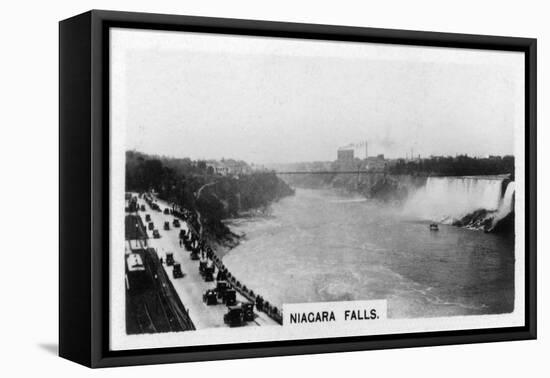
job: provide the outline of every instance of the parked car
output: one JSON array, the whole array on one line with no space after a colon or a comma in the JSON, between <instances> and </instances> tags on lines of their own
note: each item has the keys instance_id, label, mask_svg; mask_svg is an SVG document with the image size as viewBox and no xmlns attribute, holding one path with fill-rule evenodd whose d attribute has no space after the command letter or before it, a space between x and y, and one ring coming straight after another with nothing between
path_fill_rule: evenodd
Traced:
<instances>
[{"instance_id":1,"label":"parked car","mask_svg":"<svg viewBox=\"0 0 550 378\"><path fill-rule=\"evenodd\" d=\"M236 291L233 289L227 289L224 294L223 298L223 302L228 306L232 306L236 304Z\"/></svg>"},{"instance_id":2,"label":"parked car","mask_svg":"<svg viewBox=\"0 0 550 378\"><path fill-rule=\"evenodd\" d=\"M167 252L166 255L166 264L167 266L171 266L174 265L174 256L172 252Z\"/></svg>"},{"instance_id":3,"label":"parked car","mask_svg":"<svg viewBox=\"0 0 550 378\"><path fill-rule=\"evenodd\" d=\"M217 296L219 299L223 299L225 292L228 288L228 284L226 281L218 280L217 283L216 290Z\"/></svg>"},{"instance_id":4,"label":"parked car","mask_svg":"<svg viewBox=\"0 0 550 378\"><path fill-rule=\"evenodd\" d=\"M243 311L243 317L244 321L253 321L254 319L254 313L253 308L254 310L254 304L251 302L246 302L241 304L241 307Z\"/></svg>"},{"instance_id":5,"label":"parked car","mask_svg":"<svg viewBox=\"0 0 550 378\"><path fill-rule=\"evenodd\" d=\"M241 306L234 305L232 306L228 306L228 311L224 316L224 323L232 327L238 326L242 326L244 322L243 311L241 307Z\"/></svg>"},{"instance_id":6,"label":"parked car","mask_svg":"<svg viewBox=\"0 0 550 378\"><path fill-rule=\"evenodd\" d=\"M214 265L210 265L212 266L207 266L204 270L202 274L205 281L206 282L212 282L214 279L214 272L215 268Z\"/></svg>"},{"instance_id":7,"label":"parked car","mask_svg":"<svg viewBox=\"0 0 550 378\"><path fill-rule=\"evenodd\" d=\"M172 275L173 273L173 278L181 278L183 277L183 273L181 269L181 264L179 263L175 263L173 264L173 268Z\"/></svg>"},{"instance_id":8,"label":"parked car","mask_svg":"<svg viewBox=\"0 0 550 378\"><path fill-rule=\"evenodd\" d=\"M203 295L203 302L207 304L205 305L214 305L218 304L217 294L215 289L208 289Z\"/></svg>"}]
</instances>

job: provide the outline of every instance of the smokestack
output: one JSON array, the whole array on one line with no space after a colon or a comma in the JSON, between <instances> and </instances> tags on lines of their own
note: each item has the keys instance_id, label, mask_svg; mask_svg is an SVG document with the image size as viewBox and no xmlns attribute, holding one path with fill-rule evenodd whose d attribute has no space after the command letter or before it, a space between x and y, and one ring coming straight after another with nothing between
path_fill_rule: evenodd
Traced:
<instances>
[{"instance_id":1,"label":"smokestack","mask_svg":"<svg viewBox=\"0 0 550 378\"><path fill-rule=\"evenodd\" d=\"M368 143L365 139L365 159L369 158L368 157Z\"/></svg>"}]
</instances>

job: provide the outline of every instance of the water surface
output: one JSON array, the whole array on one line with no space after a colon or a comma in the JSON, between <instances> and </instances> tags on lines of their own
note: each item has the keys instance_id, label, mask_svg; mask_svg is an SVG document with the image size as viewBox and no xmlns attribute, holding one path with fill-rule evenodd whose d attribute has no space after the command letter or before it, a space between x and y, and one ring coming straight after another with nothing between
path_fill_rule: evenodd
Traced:
<instances>
[{"instance_id":1,"label":"water surface","mask_svg":"<svg viewBox=\"0 0 550 378\"><path fill-rule=\"evenodd\" d=\"M326 301L388 299L388 317L420 317L502 313L514 311L514 238L443 225L438 232L429 230L428 223L407 215L398 209L328 190L296 189L296 196L288 197L274 204L270 216L235 220L228 223L234 232L246 234L241 244L224 257L224 263L242 282L275 304Z\"/></svg>"}]
</instances>

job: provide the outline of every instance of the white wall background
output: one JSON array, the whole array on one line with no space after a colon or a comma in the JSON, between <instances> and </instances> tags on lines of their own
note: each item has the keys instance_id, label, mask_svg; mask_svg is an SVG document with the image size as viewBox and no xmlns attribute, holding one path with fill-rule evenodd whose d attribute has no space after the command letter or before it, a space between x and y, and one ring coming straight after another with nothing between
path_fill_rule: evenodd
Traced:
<instances>
[{"instance_id":1,"label":"white wall background","mask_svg":"<svg viewBox=\"0 0 550 378\"><path fill-rule=\"evenodd\" d=\"M548 237L543 234L549 225L543 214L549 211L549 202L543 194L549 190L549 176L543 172L550 153L543 147L550 142L546 127L549 77L545 68L549 63L550 38L549 13L544 1L496 1L464 0L451 2L422 0L408 1L314 1L282 0L274 1L222 0L200 1L183 0L157 1L90 0L74 1L61 0L53 2L31 1L3 2L1 28L0 110L0 158L3 181L0 190L0 222L2 238L0 284L0 375L5 377L18 376L152 376L265 376L270 377L293 376L326 377L347 375L376 377L381 376L463 377L488 376L504 377L523 376L546 376L550 370L548 356L550 331L544 315L549 314L545 288L549 287L550 261L545 255L549 246ZM56 357L57 340L58 156L58 21L93 8L331 24L533 37L539 38L538 80L539 168L539 341L532 341L347 353L125 368L92 371Z\"/></svg>"}]
</instances>

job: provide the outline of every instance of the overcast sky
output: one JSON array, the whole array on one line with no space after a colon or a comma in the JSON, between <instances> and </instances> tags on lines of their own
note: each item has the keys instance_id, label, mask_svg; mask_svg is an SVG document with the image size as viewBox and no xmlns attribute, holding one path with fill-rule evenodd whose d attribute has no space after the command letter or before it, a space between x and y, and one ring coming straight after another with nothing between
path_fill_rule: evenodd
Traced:
<instances>
[{"instance_id":1,"label":"overcast sky","mask_svg":"<svg viewBox=\"0 0 550 378\"><path fill-rule=\"evenodd\" d=\"M191 33L115 30L112 34L112 120L126 131L126 148L150 153L197 159L235 158L258 164L324 160L335 160L338 147L367 140L370 155L382 153L389 157L402 157L412 152L424 156L466 154L479 156L514 154L514 128L523 127L523 55L516 53L301 40L195 34Z\"/></svg>"}]
</instances>

